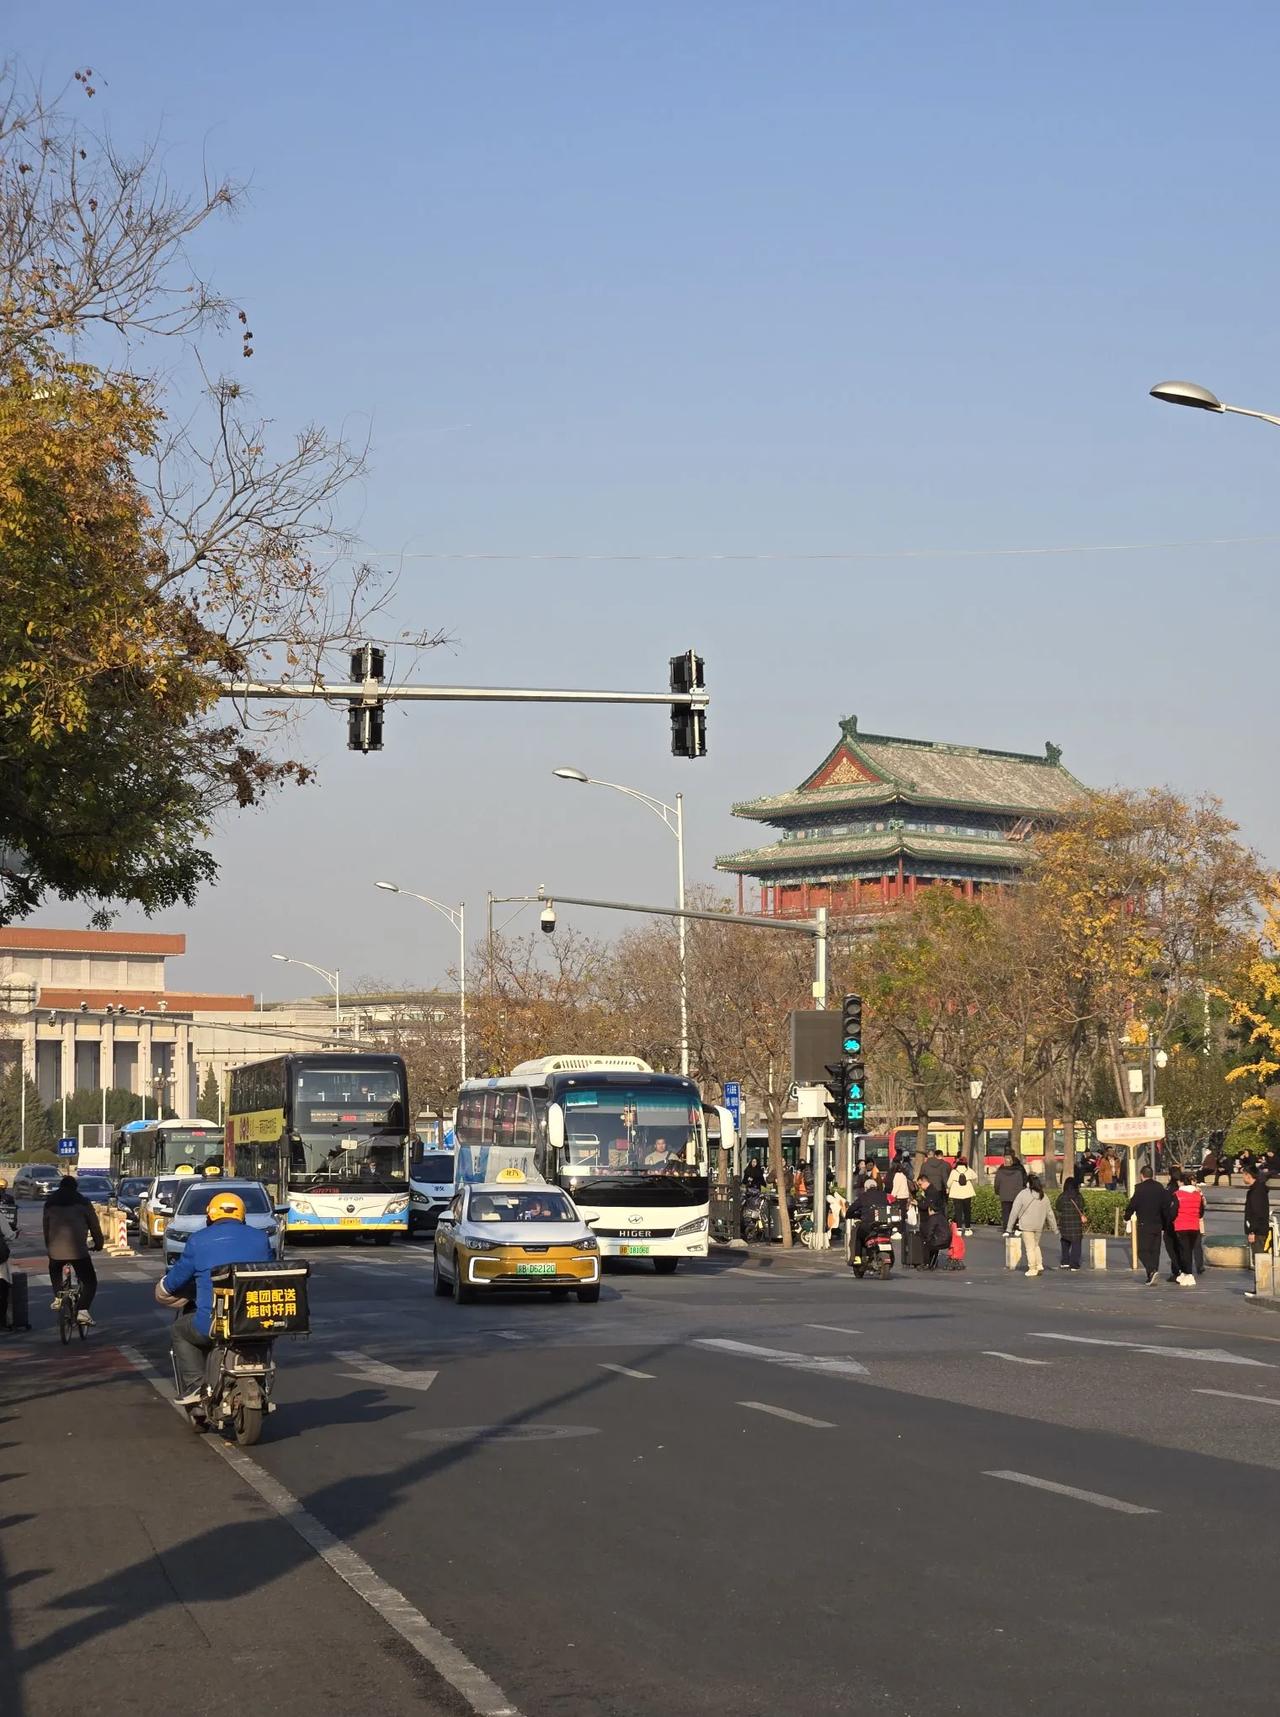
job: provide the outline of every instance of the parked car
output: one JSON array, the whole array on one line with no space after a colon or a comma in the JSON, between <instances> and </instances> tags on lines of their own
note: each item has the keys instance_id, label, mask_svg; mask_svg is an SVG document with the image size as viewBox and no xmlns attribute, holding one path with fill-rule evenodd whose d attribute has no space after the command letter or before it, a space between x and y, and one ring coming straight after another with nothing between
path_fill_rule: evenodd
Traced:
<instances>
[{"instance_id":1,"label":"parked car","mask_svg":"<svg viewBox=\"0 0 1280 1717\"><path fill-rule=\"evenodd\" d=\"M183 1189L164 1233L163 1242L166 1268L177 1261L191 1235L207 1226L207 1208L213 1197L234 1192L244 1201L247 1225L265 1232L272 1242L272 1254L277 1260L283 1257L285 1206L273 1207L269 1194L260 1182L234 1179L194 1179L187 1177L182 1183Z\"/></svg>"},{"instance_id":2,"label":"parked car","mask_svg":"<svg viewBox=\"0 0 1280 1717\"><path fill-rule=\"evenodd\" d=\"M23 1167L16 1175L12 1190L16 1199L42 1199L58 1185L61 1178L61 1171L49 1164L31 1164Z\"/></svg>"}]
</instances>

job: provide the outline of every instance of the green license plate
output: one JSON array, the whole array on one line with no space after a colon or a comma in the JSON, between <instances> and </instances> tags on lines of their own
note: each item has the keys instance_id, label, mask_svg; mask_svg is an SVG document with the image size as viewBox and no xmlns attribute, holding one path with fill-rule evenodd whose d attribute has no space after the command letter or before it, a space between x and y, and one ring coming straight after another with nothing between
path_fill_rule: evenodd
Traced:
<instances>
[{"instance_id":1,"label":"green license plate","mask_svg":"<svg viewBox=\"0 0 1280 1717\"><path fill-rule=\"evenodd\" d=\"M558 1272L555 1263L518 1263L516 1267L517 1275L539 1276L554 1275Z\"/></svg>"},{"instance_id":2,"label":"green license plate","mask_svg":"<svg viewBox=\"0 0 1280 1717\"><path fill-rule=\"evenodd\" d=\"M648 1256L652 1250L648 1244L625 1244L620 1247L620 1254L626 1256Z\"/></svg>"}]
</instances>

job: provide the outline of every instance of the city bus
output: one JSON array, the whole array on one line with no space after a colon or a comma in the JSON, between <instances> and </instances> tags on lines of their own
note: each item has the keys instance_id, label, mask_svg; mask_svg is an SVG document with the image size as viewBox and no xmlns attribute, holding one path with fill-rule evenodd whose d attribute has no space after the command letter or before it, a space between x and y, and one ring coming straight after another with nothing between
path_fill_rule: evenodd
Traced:
<instances>
[{"instance_id":1,"label":"city bus","mask_svg":"<svg viewBox=\"0 0 1280 1717\"><path fill-rule=\"evenodd\" d=\"M367 1234L383 1246L408 1230L410 1137L406 1072L400 1056L343 1051L289 1054L236 1067L229 1073L225 1125L226 1173L262 1181L279 1204L288 1203L287 1229L290 1236L325 1233L353 1237Z\"/></svg>"},{"instance_id":2,"label":"city bus","mask_svg":"<svg viewBox=\"0 0 1280 1717\"><path fill-rule=\"evenodd\" d=\"M460 1090L456 1129L459 1159L496 1146L500 1152L528 1151L539 1174L568 1192L597 1236L602 1256L651 1260L657 1273L674 1273L682 1259L707 1256L709 1223L708 1118L718 1117L721 1143L732 1152L735 1140L730 1112L705 1106L693 1080L656 1072L639 1057L562 1053L520 1063L509 1077L467 1081Z\"/></svg>"},{"instance_id":3,"label":"city bus","mask_svg":"<svg viewBox=\"0 0 1280 1717\"><path fill-rule=\"evenodd\" d=\"M218 1123L197 1118L143 1121L126 1124L117 1132L112 1144L110 1172L116 1182L125 1177L152 1178L174 1174L220 1172L223 1164L224 1132Z\"/></svg>"},{"instance_id":4,"label":"city bus","mask_svg":"<svg viewBox=\"0 0 1280 1717\"><path fill-rule=\"evenodd\" d=\"M980 1146L974 1152L976 1167L990 1174L1000 1165L1006 1150L1012 1147L1013 1123L1010 1117L985 1117L982 1122ZM1045 1123L1043 1117L1030 1116L1023 1119L1020 1143L1020 1158L1031 1172L1043 1172L1045 1152ZM925 1154L936 1148L952 1163L964 1147L964 1127L959 1121L930 1119ZM890 1128L888 1135L889 1160L893 1161L900 1149L920 1159L918 1130L914 1124ZM1083 1155L1091 1141L1090 1130L1084 1122L1075 1122L1076 1157ZM1063 1144L1063 1125L1058 1119L1054 1124L1053 1156L1060 1170Z\"/></svg>"}]
</instances>

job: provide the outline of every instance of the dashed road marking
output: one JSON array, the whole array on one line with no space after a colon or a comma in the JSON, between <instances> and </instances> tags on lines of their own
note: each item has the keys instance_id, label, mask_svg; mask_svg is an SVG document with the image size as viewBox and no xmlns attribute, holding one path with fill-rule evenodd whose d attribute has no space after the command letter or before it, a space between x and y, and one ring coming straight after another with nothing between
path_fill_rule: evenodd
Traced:
<instances>
[{"instance_id":1,"label":"dashed road marking","mask_svg":"<svg viewBox=\"0 0 1280 1717\"><path fill-rule=\"evenodd\" d=\"M599 1368L605 1369L630 1378L640 1380L653 1380L654 1374L649 1373L634 1369L621 1364L608 1362L600 1362Z\"/></svg>"},{"instance_id":2,"label":"dashed road marking","mask_svg":"<svg viewBox=\"0 0 1280 1717\"><path fill-rule=\"evenodd\" d=\"M1046 1360L1025 1357L1016 1355L999 1350L982 1350L984 1355L988 1357L996 1357L1010 1362L1034 1366L1046 1366L1051 1363Z\"/></svg>"},{"instance_id":3,"label":"dashed road marking","mask_svg":"<svg viewBox=\"0 0 1280 1717\"><path fill-rule=\"evenodd\" d=\"M517 1707L488 1676L399 1592L375 1573L368 1563L328 1530L297 1498L247 1455L216 1437L201 1438L202 1447L217 1454L326 1562L333 1572L451 1685L480 1717L521 1717ZM180 1414L163 1381L140 1351L121 1347L126 1358Z\"/></svg>"},{"instance_id":4,"label":"dashed road marking","mask_svg":"<svg viewBox=\"0 0 1280 1717\"><path fill-rule=\"evenodd\" d=\"M833 1326L817 1323L809 1323L804 1327L825 1331L853 1336L858 1336L864 1333L859 1330L851 1329L840 1326Z\"/></svg>"},{"instance_id":5,"label":"dashed road marking","mask_svg":"<svg viewBox=\"0 0 1280 1717\"><path fill-rule=\"evenodd\" d=\"M798 1413L783 1407L755 1401L739 1401L737 1405L813 1428L835 1428L833 1423Z\"/></svg>"},{"instance_id":6,"label":"dashed road marking","mask_svg":"<svg viewBox=\"0 0 1280 1717\"><path fill-rule=\"evenodd\" d=\"M1280 1408L1280 1400L1262 1396L1254 1396L1239 1392L1200 1388L1192 1392L1203 1395L1236 1400Z\"/></svg>"},{"instance_id":7,"label":"dashed road marking","mask_svg":"<svg viewBox=\"0 0 1280 1717\"><path fill-rule=\"evenodd\" d=\"M749 1344L725 1338L697 1338L693 1344L738 1357L756 1359L795 1370L817 1374L847 1377L860 1377L868 1375L867 1368L855 1360L801 1354Z\"/></svg>"},{"instance_id":8,"label":"dashed road marking","mask_svg":"<svg viewBox=\"0 0 1280 1717\"><path fill-rule=\"evenodd\" d=\"M983 1472L986 1476L1035 1488L1112 1511L1132 1515L1153 1515L1159 1511L1100 1493L1062 1484L1035 1476L1011 1470L994 1470Z\"/></svg>"}]
</instances>

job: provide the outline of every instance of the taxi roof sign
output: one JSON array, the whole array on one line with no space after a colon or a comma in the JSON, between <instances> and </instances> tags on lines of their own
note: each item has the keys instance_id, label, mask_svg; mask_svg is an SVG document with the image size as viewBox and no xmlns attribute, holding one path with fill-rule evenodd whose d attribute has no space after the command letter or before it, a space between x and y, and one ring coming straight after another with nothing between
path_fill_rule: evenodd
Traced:
<instances>
[{"instance_id":1,"label":"taxi roof sign","mask_svg":"<svg viewBox=\"0 0 1280 1717\"><path fill-rule=\"evenodd\" d=\"M527 1177L523 1170L515 1166L507 1166L499 1171L495 1180L500 1183L509 1183L513 1182L522 1183L526 1182Z\"/></svg>"}]
</instances>

